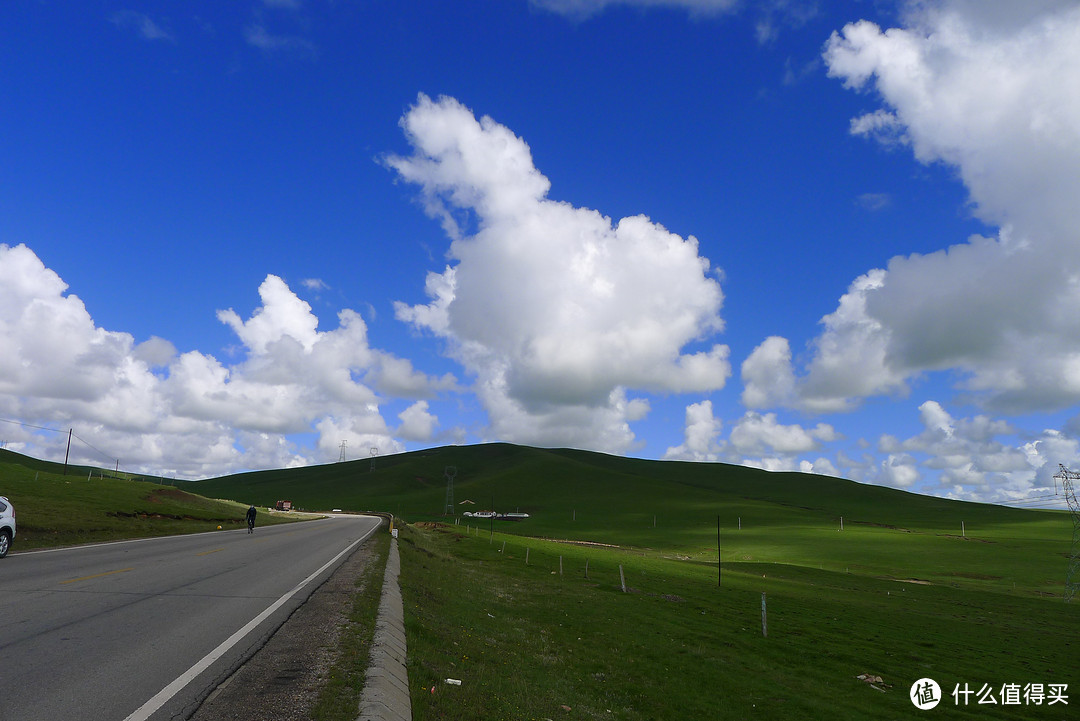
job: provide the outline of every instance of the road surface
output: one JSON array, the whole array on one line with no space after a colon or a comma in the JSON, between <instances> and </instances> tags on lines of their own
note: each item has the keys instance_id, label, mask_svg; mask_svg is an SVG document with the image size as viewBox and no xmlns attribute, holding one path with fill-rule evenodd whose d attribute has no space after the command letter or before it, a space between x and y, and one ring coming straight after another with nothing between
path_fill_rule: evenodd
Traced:
<instances>
[{"instance_id":1,"label":"road surface","mask_svg":"<svg viewBox=\"0 0 1080 721\"><path fill-rule=\"evenodd\" d=\"M9 555L0 564L0 721L110 721L138 721L183 718L254 649L380 524L377 517L340 516L325 520L256 528L254 535L238 530Z\"/></svg>"}]
</instances>

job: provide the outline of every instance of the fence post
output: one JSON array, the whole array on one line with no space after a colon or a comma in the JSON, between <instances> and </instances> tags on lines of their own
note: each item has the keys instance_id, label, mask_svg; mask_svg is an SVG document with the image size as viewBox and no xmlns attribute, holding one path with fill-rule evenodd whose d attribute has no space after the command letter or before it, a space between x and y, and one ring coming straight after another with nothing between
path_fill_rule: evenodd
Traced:
<instances>
[{"instance_id":1,"label":"fence post","mask_svg":"<svg viewBox=\"0 0 1080 721\"><path fill-rule=\"evenodd\" d=\"M525 561L527 566L529 565L529 554L531 549L527 548L526 553L526 557Z\"/></svg>"},{"instance_id":2,"label":"fence post","mask_svg":"<svg viewBox=\"0 0 1080 721\"><path fill-rule=\"evenodd\" d=\"M620 563L619 567L621 588L623 593L627 593L623 569L623 567Z\"/></svg>"},{"instance_id":3,"label":"fence post","mask_svg":"<svg viewBox=\"0 0 1080 721\"><path fill-rule=\"evenodd\" d=\"M762 591L761 598L761 617L762 633L763 637L767 637L767 620L766 597L766 593Z\"/></svg>"},{"instance_id":4,"label":"fence post","mask_svg":"<svg viewBox=\"0 0 1080 721\"><path fill-rule=\"evenodd\" d=\"M720 515L717 518L717 535L718 557L718 588L722 583L722 554L720 520Z\"/></svg>"}]
</instances>

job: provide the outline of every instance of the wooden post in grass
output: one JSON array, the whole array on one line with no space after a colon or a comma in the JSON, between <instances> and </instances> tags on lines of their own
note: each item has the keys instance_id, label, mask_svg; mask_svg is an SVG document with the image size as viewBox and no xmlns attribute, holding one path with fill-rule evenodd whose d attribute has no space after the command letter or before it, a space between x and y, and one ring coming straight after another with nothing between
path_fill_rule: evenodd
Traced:
<instances>
[{"instance_id":1,"label":"wooden post in grass","mask_svg":"<svg viewBox=\"0 0 1080 721\"><path fill-rule=\"evenodd\" d=\"M762 591L761 598L761 617L762 633L763 637L767 637L767 621L766 598L766 593Z\"/></svg>"},{"instance_id":2,"label":"wooden post in grass","mask_svg":"<svg viewBox=\"0 0 1080 721\"><path fill-rule=\"evenodd\" d=\"M964 522L962 520L962 537L966 538L966 530Z\"/></svg>"},{"instance_id":3,"label":"wooden post in grass","mask_svg":"<svg viewBox=\"0 0 1080 721\"><path fill-rule=\"evenodd\" d=\"M529 565L529 554L531 549L527 548L525 561L527 566Z\"/></svg>"},{"instance_id":4,"label":"wooden post in grass","mask_svg":"<svg viewBox=\"0 0 1080 721\"><path fill-rule=\"evenodd\" d=\"M500 553L505 553L505 548L506 542L504 539Z\"/></svg>"},{"instance_id":5,"label":"wooden post in grass","mask_svg":"<svg viewBox=\"0 0 1080 721\"><path fill-rule=\"evenodd\" d=\"M585 570L585 578L587 579L589 578L588 574L589 564L589 560L587 557L586 561Z\"/></svg>"},{"instance_id":6,"label":"wooden post in grass","mask_svg":"<svg viewBox=\"0 0 1080 721\"><path fill-rule=\"evenodd\" d=\"M720 518L718 514L717 521L717 533L718 555L718 587L722 584L722 562Z\"/></svg>"},{"instance_id":7,"label":"wooden post in grass","mask_svg":"<svg viewBox=\"0 0 1080 721\"><path fill-rule=\"evenodd\" d=\"M572 520L575 521L576 521L576 510L575 508L572 512Z\"/></svg>"},{"instance_id":8,"label":"wooden post in grass","mask_svg":"<svg viewBox=\"0 0 1080 721\"><path fill-rule=\"evenodd\" d=\"M739 517L738 520L738 530L742 531L741 530L741 517Z\"/></svg>"},{"instance_id":9,"label":"wooden post in grass","mask_svg":"<svg viewBox=\"0 0 1080 721\"><path fill-rule=\"evenodd\" d=\"M840 530L843 531L843 518L841 515L840 520Z\"/></svg>"},{"instance_id":10,"label":"wooden post in grass","mask_svg":"<svg viewBox=\"0 0 1080 721\"><path fill-rule=\"evenodd\" d=\"M626 587L623 569L623 567L620 563L619 567L621 588L623 593L626 593Z\"/></svg>"},{"instance_id":11,"label":"wooden post in grass","mask_svg":"<svg viewBox=\"0 0 1080 721\"><path fill-rule=\"evenodd\" d=\"M563 557L564 556L560 555L559 560L559 575L562 576L563 574Z\"/></svg>"}]
</instances>

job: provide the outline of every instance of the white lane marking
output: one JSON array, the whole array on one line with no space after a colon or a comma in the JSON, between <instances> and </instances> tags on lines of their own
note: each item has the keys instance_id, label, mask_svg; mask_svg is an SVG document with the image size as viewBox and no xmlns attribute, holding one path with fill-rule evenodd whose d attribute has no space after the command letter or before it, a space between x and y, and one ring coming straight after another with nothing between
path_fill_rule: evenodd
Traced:
<instances>
[{"instance_id":1,"label":"white lane marking","mask_svg":"<svg viewBox=\"0 0 1080 721\"><path fill-rule=\"evenodd\" d=\"M333 558L237 631L211 652L159 692L138 709L124 719L124 721L146 721L169 700L178 693L200 674L238 643L249 633L315 578L348 552L371 536L382 524L378 524L362 537L347 547Z\"/></svg>"}]
</instances>

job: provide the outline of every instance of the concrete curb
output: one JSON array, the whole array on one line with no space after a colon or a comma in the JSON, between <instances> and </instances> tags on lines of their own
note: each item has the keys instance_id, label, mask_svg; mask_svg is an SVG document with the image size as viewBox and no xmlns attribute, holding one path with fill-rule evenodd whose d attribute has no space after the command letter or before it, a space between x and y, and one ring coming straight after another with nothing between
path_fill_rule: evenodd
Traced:
<instances>
[{"instance_id":1,"label":"concrete curb","mask_svg":"<svg viewBox=\"0 0 1080 721\"><path fill-rule=\"evenodd\" d=\"M392 538L387 561L371 652L371 660L360 702L358 721L412 721L411 704L406 666L407 652L403 618L403 603L399 586L400 560L396 538Z\"/></svg>"}]
</instances>

